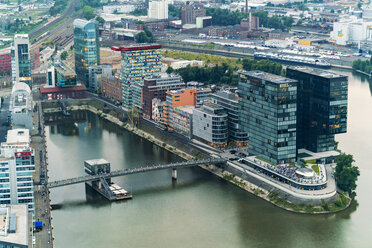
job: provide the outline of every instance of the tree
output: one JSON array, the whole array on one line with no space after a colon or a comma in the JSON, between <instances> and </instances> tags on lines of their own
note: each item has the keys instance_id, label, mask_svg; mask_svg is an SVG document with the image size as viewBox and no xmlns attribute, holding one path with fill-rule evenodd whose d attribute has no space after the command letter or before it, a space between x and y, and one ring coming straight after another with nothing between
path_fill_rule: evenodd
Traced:
<instances>
[{"instance_id":1,"label":"tree","mask_svg":"<svg viewBox=\"0 0 372 248\"><path fill-rule=\"evenodd\" d=\"M143 29L145 30L139 33L135 36L135 39L137 43L153 43L154 41L154 39L151 31L146 28Z\"/></svg>"},{"instance_id":2,"label":"tree","mask_svg":"<svg viewBox=\"0 0 372 248\"><path fill-rule=\"evenodd\" d=\"M88 20L93 19L95 17L95 13L93 12L95 12L93 8L89 6L84 6L83 11L83 17Z\"/></svg>"},{"instance_id":3,"label":"tree","mask_svg":"<svg viewBox=\"0 0 372 248\"><path fill-rule=\"evenodd\" d=\"M61 60L66 60L66 59L68 55L67 51L63 51L61 54Z\"/></svg>"},{"instance_id":4,"label":"tree","mask_svg":"<svg viewBox=\"0 0 372 248\"><path fill-rule=\"evenodd\" d=\"M0 72L0 76L4 76L5 73L4 70L1 70Z\"/></svg>"},{"instance_id":5,"label":"tree","mask_svg":"<svg viewBox=\"0 0 372 248\"><path fill-rule=\"evenodd\" d=\"M102 25L103 23L104 25L105 21L102 17L98 16L95 18L98 23Z\"/></svg>"},{"instance_id":6,"label":"tree","mask_svg":"<svg viewBox=\"0 0 372 248\"><path fill-rule=\"evenodd\" d=\"M349 196L356 188L356 182L360 173L358 167L351 165L354 161L353 156L349 154L344 154L344 153L339 155L336 159L336 170L334 175L337 183L337 185L340 189L349 193Z\"/></svg>"},{"instance_id":7,"label":"tree","mask_svg":"<svg viewBox=\"0 0 372 248\"><path fill-rule=\"evenodd\" d=\"M145 8L137 8L131 12L130 13L131 15L138 16L146 16L147 14L147 9Z\"/></svg>"},{"instance_id":8,"label":"tree","mask_svg":"<svg viewBox=\"0 0 372 248\"><path fill-rule=\"evenodd\" d=\"M166 71L166 73L170 74L174 72L174 69L170 66L169 65Z\"/></svg>"}]
</instances>

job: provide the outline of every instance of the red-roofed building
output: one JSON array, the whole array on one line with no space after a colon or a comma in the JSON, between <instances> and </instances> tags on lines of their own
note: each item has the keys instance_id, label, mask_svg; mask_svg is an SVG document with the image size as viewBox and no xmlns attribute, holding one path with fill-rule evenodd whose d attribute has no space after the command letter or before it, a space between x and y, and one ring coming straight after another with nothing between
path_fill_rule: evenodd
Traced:
<instances>
[{"instance_id":1,"label":"red-roofed building","mask_svg":"<svg viewBox=\"0 0 372 248\"><path fill-rule=\"evenodd\" d=\"M86 97L85 92L86 94L86 89L85 85L81 84L76 86L70 87L51 87L51 88L43 86L44 87L40 87L40 91L43 100L55 100L72 98L73 99L81 99Z\"/></svg>"}]
</instances>

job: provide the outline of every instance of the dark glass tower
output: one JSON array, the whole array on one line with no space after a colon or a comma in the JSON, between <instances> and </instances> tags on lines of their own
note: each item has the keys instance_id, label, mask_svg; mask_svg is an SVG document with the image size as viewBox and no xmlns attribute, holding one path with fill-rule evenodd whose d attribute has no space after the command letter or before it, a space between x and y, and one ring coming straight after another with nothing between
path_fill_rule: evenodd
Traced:
<instances>
[{"instance_id":1,"label":"dark glass tower","mask_svg":"<svg viewBox=\"0 0 372 248\"><path fill-rule=\"evenodd\" d=\"M276 164L285 163L296 162L296 133L297 121L296 117L297 105L296 101L297 97L297 81L279 76L259 71L241 71L239 73L239 123L243 131L248 132L249 152L250 153Z\"/></svg>"},{"instance_id":2,"label":"dark glass tower","mask_svg":"<svg viewBox=\"0 0 372 248\"><path fill-rule=\"evenodd\" d=\"M304 148L314 152L321 152L334 150L334 134L345 133L347 129L347 107L348 77L315 68L299 67L289 67L287 70L287 77L298 80L298 107L297 116L298 124L297 149Z\"/></svg>"}]
</instances>

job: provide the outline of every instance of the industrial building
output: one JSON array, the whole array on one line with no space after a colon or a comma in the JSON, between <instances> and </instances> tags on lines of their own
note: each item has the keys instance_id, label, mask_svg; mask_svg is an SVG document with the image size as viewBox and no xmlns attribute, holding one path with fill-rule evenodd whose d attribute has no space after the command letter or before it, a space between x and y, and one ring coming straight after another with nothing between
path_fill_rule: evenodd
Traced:
<instances>
[{"instance_id":1,"label":"industrial building","mask_svg":"<svg viewBox=\"0 0 372 248\"><path fill-rule=\"evenodd\" d=\"M367 41L372 42L372 21L365 19L357 19L356 16L350 16L349 18L343 19L337 22L333 23L333 30L330 34L330 38L338 45L348 45L352 44L357 45L361 42L365 42Z\"/></svg>"},{"instance_id":2,"label":"industrial building","mask_svg":"<svg viewBox=\"0 0 372 248\"><path fill-rule=\"evenodd\" d=\"M90 21L79 19L75 19L73 23L74 29L74 41L75 63L75 68L77 76L77 81L83 83L89 89L89 72L88 70L90 66L96 66L100 64L100 45L99 40L98 25L94 21Z\"/></svg>"},{"instance_id":3,"label":"industrial building","mask_svg":"<svg viewBox=\"0 0 372 248\"><path fill-rule=\"evenodd\" d=\"M206 11L202 4L197 2L187 2L182 6L181 13L182 25L189 24L196 24L196 18L199 17L205 17L206 15Z\"/></svg>"},{"instance_id":4,"label":"industrial building","mask_svg":"<svg viewBox=\"0 0 372 248\"><path fill-rule=\"evenodd\" d=\"M161 50L161 45L155 44L136 44L123 47L112 47L112 50L117 51L121 51L121 64L122 86L122 100L124 108L128 109L132 109L133 106L137 107L140 110L142 110L142 90L144 78L160 72L162 63L161 61L162 57Z\"/></svg>"},{"instance_id":5,"label":"industrial building","mask_svg":"<svg viewBox=\"0 0 372 248\"><path fill-rule=\"evenodd\" d=\"M199 107L198 107L193 110L192 125L192 131L193 137L197 138L205 142L209 145L213 147L225 147L227 144L227 128L228 116L223 108L215 104L211 103L207 103Z\"/></svg>"},{"instance_id":6,"label":"industrial building","mask_svg":"<svg viewBox=\"0 0 372 248\"><path fill-rule=\"evenodd\" d=\"M240 99L239 104L239 123L243 132L247 132L249 136L249 152L275 164L291 163L296 161L297 154L296 147L297 125L297 107L296 103L297 99L297 80L287 78L259 71L249 71L239 70L239 95Z\"/></svg>"},{"instance_id":7,"label":"industrial building","mask_svg":"<svg viewBox=\"0 0 372 248\"><path fill-rule=\"evenodd\" d=\"M297 149L305 148L313 152L320 152L331 151L335 149L335 142L334 140L335 134L346 133L347 129L347 116L348 82L348 77L334 73L314 68L300 67L289 67L287 70L287 77L298 80L297 113Z\"/></svg>"}]
</instances>

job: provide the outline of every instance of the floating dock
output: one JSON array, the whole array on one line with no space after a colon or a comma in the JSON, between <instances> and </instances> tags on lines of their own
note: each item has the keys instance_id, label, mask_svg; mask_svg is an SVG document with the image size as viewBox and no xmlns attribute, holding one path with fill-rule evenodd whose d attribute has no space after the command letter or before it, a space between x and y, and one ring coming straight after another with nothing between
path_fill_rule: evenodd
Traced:
<instances>
[{"instance_id":1,"label":"floating dock","mask_svg":"<svg viewBox=\"0 0 372 248\"><path fill-rule=\"evenodd\" d=\"M93 189L109 200L112 201L116 201L120 200L131 199L132 195L118 185L112 182L110 178L106 179L102 176L97 181L85 182ZM96 159L92 160L88 160L84 162L85 166L85 172L89 175L103 175L110 172L110 163L103 159Z\"/></svg>"}]
</instances>

